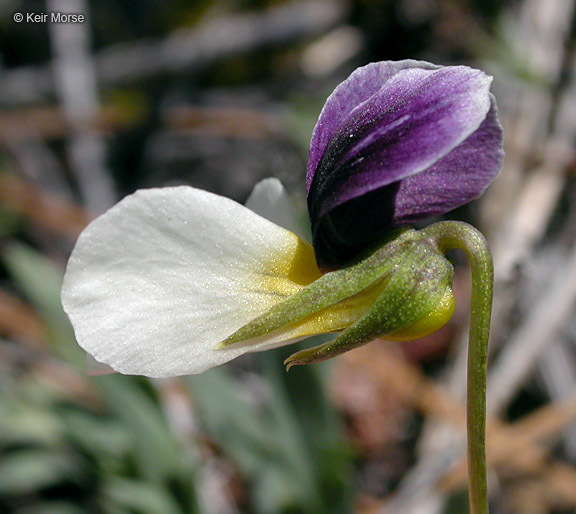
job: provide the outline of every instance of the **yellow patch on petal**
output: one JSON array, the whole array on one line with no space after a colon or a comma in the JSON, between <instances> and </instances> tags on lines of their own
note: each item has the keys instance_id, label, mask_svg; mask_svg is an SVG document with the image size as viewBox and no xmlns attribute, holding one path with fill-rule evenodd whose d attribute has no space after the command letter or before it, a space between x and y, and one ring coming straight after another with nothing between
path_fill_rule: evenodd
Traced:
<instances>
[{"instance_id":1,"label":"yellow patch on petal","mask_svg":"<svg viewBox=\"0 0 576 514\"><path fill-rule=\"evenodd\" d=\"M252 284L253 289L261 293L279 298L274 303L299 291L319 278L322 274L318 268L312 246L289 231L290 235L281 247L275 249L275 253L262 263L261 275L256 276L257 284Z\"/></svg>"}]
</instances>

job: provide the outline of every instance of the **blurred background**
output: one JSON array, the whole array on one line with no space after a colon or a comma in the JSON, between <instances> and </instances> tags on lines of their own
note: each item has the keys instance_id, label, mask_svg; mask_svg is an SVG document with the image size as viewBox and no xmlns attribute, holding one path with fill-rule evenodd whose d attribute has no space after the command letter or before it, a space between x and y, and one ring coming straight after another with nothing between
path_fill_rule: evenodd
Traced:
<instances>
[{"instance_id":1,"label":"blurred background","mask_svg":"<svg viewBox=\"0 0 576 514\"><path fill-rule=\"evenodd\" d=\"M101 0L0 0L0 512L21 514L324 513L438 514L467 512L463 403L470 283L465 258L455 253L457 309L448 326L424 340L401 344L377 342L325 363L284 372L282 361L294 348L252 355L199 376L157 381L117 375L86 377L83 357L60 305L59 290L66 262L77 236L88 221L137 188L185 183L244 201L256 182L274 175L284 181L305 224L304 175L310 134L326 96L356 67L377 60L416 58L443 64L468 64L491 73L505 131L506 160L502 173L482 199L448 215L475 224L488 236L496 262L496 289L488 391L491 510L496 514L576 513L576 245L575 163L576 111L575 4L570 0ZM84 23L26 22L26 13L82 13Z\"/></svg>"}]
</instances>

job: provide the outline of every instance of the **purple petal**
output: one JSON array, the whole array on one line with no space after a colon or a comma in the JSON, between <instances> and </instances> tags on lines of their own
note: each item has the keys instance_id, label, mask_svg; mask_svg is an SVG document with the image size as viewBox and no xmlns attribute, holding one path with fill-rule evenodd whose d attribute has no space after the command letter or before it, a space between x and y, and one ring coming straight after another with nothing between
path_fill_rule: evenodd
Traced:
<instances>
[{"instance_id":1,"label":"purple petal","mask_svg":"<svg viewBox=\"0 0 576 514\"><path fill-rule=\"evenodd\" d=\"M314 132L311 145L308 173L308 203L318 261L326 265L331 259L337 263L358 251L362 243L373 241L376 234L397 225L450 210L480 195L498 172L501 159L501 130L491 105L489 90L491 79L482 72L465 67L440 67L418 61L404 61L397 63L376 63L356 70L328 99Z\"/></svg>"},{"instance_id":2,"label":"purple petal","mask_svg":"<svg viewBox=\"0 0 576 514\"><path fill-rule=\"evenodd\" d=\"M335 136L345 124L351 112L379 91L392 76L404 69L417 68L435 70L441 67L436 65L422 61L408 60L371 63L354 71L349 77L336 88L326 101L312 134L307 170L306 184L308 192L314 175L326 147L331 138Z\"/></svg>"},{"instance_id":3,"label":"purple petal","mask_svg":"<svg viewBox=\"0 0 576 514\"><path fill-rule=\"evenodd\" d=\"M467 203L480 196L499 172L503 158L502 141L502 129L497 117L496 105L491 94L492 106L485 120L474 133L445 157L425 171L356 198L334 209L321 219L314 231L314 245L319 262L326 269L339 266L351 260L370 244L380 240L391 228L425 218L442 214Z\"/></svg>"},{"instance_id":4,"label":"purple petal","mask_svg":"<svg viewBox=\"0 0 576 514\"><path fill-rule=\"evenodd\" d=\"M474 133L442 159L425 171L402 180L395 200L393 224L398 225L445 213L480 197L497 175L500 170L503 158L502 135L502 128L497 116L497 110L494 97L490 94L492 106L485 120Z\"/></svg>"}]
</instances>

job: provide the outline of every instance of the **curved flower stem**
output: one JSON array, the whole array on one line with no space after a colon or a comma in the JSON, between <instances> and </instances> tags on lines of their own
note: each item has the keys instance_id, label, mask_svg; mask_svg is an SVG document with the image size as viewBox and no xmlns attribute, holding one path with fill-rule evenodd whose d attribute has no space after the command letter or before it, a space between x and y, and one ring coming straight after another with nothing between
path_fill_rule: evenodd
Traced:
<instances>
[{"instance_id":1,"label":"curved flower stem","mask_svg":"<svg viewBox=\"0 0 576 514\"><path fill-rule=\"evenodd\" d=\"M472 226L462 222L447 221L434 224L421 231L422 235L434 242L443 253L455 248L462 249L467 255L470 262L472 278L471 313L468 358L467 413L467 434L470 514L488 514L485 443L486 423L486 378L487 354L493 291L493 263L491 254L484 236Z\"/></svg>"}]
</instances>

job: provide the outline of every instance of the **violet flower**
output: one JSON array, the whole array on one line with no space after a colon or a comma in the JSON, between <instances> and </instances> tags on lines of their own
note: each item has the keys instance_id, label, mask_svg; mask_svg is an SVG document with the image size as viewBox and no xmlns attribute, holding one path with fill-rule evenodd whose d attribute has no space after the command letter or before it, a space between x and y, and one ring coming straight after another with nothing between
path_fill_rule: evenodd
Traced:
<instances>
[{"instance_id":1,"label":"violet flower","mask_svg":"<svg viewBox=\"0 0 576 514\"><path fill-rule=\"evenodd\" d=\"M143 190L128 197L90 224L80 237L70 259L61 298L81 346L97 360L122 373L165 376L199 373L245 353L272 348L320 333L340 333L337 352L330 347L319 354L295 354L292 365L320 360L378 337L401 340L419 337L438 329L450 318L454 305L451 288L452 266L435 248L420 243L422 236L410 228L390 233L393 228L424 217L445 212L480 195L498 172L502 155L501 134L493 98L489 92L490 78L480 71L465 67L442 67L415 61L373 63L355 71L328 99L312 136L307 178L308 202L314 238L313 248L297 236L231 200L189 187ZM273 215L290 211L280 183L270 181L261 186L257 210ZM355 257L380 243L380 249L360 260ZM399 273L399 262L414 263L409 271ZM342 268L323 275L319 269Z\"/></svg>"}]
</instances>

